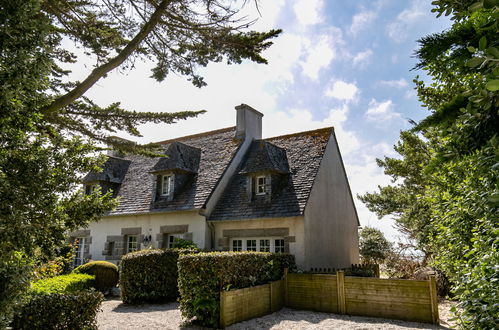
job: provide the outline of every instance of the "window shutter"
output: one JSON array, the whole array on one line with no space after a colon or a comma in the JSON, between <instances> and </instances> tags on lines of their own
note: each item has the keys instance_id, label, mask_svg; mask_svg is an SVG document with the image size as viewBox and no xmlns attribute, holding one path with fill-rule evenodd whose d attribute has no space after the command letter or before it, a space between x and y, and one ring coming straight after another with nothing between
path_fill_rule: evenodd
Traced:
<instances>
[{"instance_id":1,"label":"window shutter","mask_svg":"<svg viewBox=\"0 0 499 330\"><path fill-rule=\"evenodd\" d=\"M169 192L168 199L170 202L173 198L174 194L175 179L175 175L173 174L171 174L169 180Z\"/></svg>"},{"instance_id":2,"label":"window shutter","mask_svg":"<svg viewBox=\"0 0 499 330\"><path fill-rule=\"evenodd\" d=\"M266 177L266 184L265 182L266 188L266 197L267 201L270 201L271 199L272 191L271 176L272 178L271 174L267 174Z\"/></svg>"},{"instance_id":3,"label":"window shutter","mask_svg":"<svg viewBox=\"0 0 499 330\"><path fill-rule=\"evenodd\" d=\"M160 195L161 197L162 181L162 175L157 175L156 185L156 189L155 200L159 198Z\"/></svg>"}]
</instances>

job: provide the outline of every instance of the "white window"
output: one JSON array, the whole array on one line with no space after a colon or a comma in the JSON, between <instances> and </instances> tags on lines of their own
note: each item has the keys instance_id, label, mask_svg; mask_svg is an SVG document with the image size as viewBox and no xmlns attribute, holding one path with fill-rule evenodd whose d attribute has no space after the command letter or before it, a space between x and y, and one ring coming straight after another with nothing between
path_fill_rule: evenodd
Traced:
<instances>
[{"instance_id":1,"label":"white window","mask_svg":"<svg viewBox=\"0 0 499 330\"><path fill-rule=\"evenodd\" d=\"M168 241L167 247L169 248L173 248L175 243L175 239L178 238L182 238L182 234L168 234L168 236L167 243Z\"/></svg>"},{"instance_id":2,"label":"white window","mask_svg":"<svg viewBox=\"0 0 499 330\"><path fill-rule=\"evenodd\" d=\"M253 240L246 240L246 251L257 251L257 240L255 239Z\"/></svg>"},{"instance_id":3,"label":"white window","mask_svg":"<svg viewBox=\"0 0 499 330\"><path fill-rule=\"evenodd\" d=\"M138 239L137 235L128 235L127 238L126 243L127 241L126 251L127 253L137 251L138 249Z\"/></svg>"},{"instance_id":4,"label":"white window","mask_svg":"<svg viewBox=\"0 0 499 330\"><path fill-rule=\"evenodd\" d=\"M162 176L161 185L161 195L164 196L169 196L171 193L172 180L172 176L170 175L164 175Z\"/></svg>"},{"instance_id":5,"label":"white window","mask_svg":"<svg viewBox=\"0 0 499 330\"><path fill-rule=\"evenodd\" d=\"M275 239L274 244L274 252L279 253L284 253L284 239Z\"/></svg>"},{"instance_id":6,"label":"white window","mask_svg":"<svg viewBox=\"0 0 499 330\"><path fill-rule=\"evenodd\" d=\"M266 182L266 177L264 176L258 176L256 179L256 194L259 195L264 195L267 193Z\"/></svg>"},{"instance_id":7,"label":"white window","mask_svg":"<svg viewBox=\"0 0 499 330\"><path fill-rule=\"evenodd\" d=\"M77 237L75 240L75 256L73 262L73 266L76 267L83 264L85 260L84 261L85 248L87 244L86 239L85 237Z\"/></svg>"},{"instance_id":8,"label":"white window","mask_svg":"<svg viewBox=\"0 0 499 330\"><path fill-rule=\"evenodd\" d=\"M260 239L259 246L259 251L262 252L270 252L270 240L268 239Z\"/></svg>"},{"instance_id":9,"label":"white window","mask_svg":"<svg viewBox=\"0 0 499 330\"><path fill-rule=\"evenodd\" d=\"M284 239L281 237L251 237L247 238L235 238L231 239L231 251L250 251L269 252L284 253Z\"/></svg>"},{"instance_id":10,"label":"white window","mask_svg":"<svg viewBox=\"0 0 499 330\"><path fill-rule=\"evenodd\" d=\"M233 240L232 243L232 251L242 251L242 245L243 241L241 240Z\"/></svg>"}]
</instances>

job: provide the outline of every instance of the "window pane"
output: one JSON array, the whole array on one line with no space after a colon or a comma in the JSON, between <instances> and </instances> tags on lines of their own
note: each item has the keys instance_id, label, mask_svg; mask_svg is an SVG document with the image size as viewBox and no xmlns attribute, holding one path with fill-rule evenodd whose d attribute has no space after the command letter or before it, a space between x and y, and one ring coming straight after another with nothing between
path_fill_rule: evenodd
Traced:
<instances>
[{"instance_id":1,"label":"window pane","mask_svg":"<svg viewBox=\"0 0 499 330\"><path fill-rule=\"evenodd\" d=\"M138 248L137 235L129 235L127 241L127 252L133 252L138 250Z\"/></svg>"},{"instance_id":2,"label":"window pane","mask_svg":"<svg viewBox=\"0 0 499 330\"><path fill-rule=\"evenodd\" d=\"M242 251L242 240L233 240L232 243L232 251Z\"/></svg>"},{"instance_id":3,"label":"window pane","mask_svg":"<svg viewBox=\"0 0 499 330\"><path fill-rule=\"evenodd\" d=\"M270 252L270 240L266 239L262 239L264 240L260 240L260 244L259 251L262 252Z\"/></svg>"},{"instance_id":4,"label":"window pane","mask_svg":"<svg viewBox=\"0 0 499 330\"><path fill-rule=\"evenodd\" d=\"M275 242L275 252L278 253L284 253L284 240L282 239L276 239Z\"/></svg>"},{"instance_id":5,"label":"window pane","mask_svg":"<svg viewBox=\"0 0 499 330\"><path fill-rule=\"evenodd\" d=\"M247 251L257 251L256 240L247 240Z\"/></svg>"},{"instance_id":6,"label":"window pane","mask_svg":"<svg viewBox=\"0 0 499 330\"><path fill-rule=\"evenodd\" d=\"M84 256L86 241L84 237L79 237L75 239L75 245L76 243L75 250L75 256L73 262L73 266L77 267L78 266L83 264L84 262Z\"/></svg>"},{"instance_id":7,"label":"window pane","mask_svg":"<svg viewBox=\"0 0 499 330\"><path fill-rule=\"evenodd\" d=\"M170 193L170 186L171 176L167 175L164 175L162 178L162 190L161 194L164 195L169 195Z\"/></svg>"},{"instance_id":8,"label":"window pane","mask_svg":"<svg viewBox=\"0 0 499 330\"><path fill-rule=\"evenodd\" d=\"M266 177L262 177L264 176L260 177L257 177L257 194L265 194L266 192Z\"/></svg>"}]
</instances>

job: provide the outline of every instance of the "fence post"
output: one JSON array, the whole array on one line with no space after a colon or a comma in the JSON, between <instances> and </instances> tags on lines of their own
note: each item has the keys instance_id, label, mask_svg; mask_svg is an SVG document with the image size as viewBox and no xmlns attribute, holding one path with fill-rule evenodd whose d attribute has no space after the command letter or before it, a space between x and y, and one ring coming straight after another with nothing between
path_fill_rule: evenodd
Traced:
<instances>
[{"instance_id":1,"label":"fence post","mask_svg":"<svg viewBox=\"0 0 499 330\"><path fill-rule=\"evenodd\" d=\"M344 271L337 271L336 275L337 277L337 293L339 314L346 314L345 290L344 283Z\"/></svg>"},{"instance_id":2,"label":"fence post","mask_svg":"<svg viewBox=\"0 0 499 330\"><path fill-rule=\"evenodd\" d=\"M432 317L433 324L439 324L439 319L438 300L436 286L436 280L435 275L430 275L428 280L430 292L431 307Z\"/></svg>"},{"instance_id":3,"label":"fence post","mask_svg":"<svg viewBox=\"0 0 499 330\"><path fill-rule=\"evenodd\" d=\"M285 268L284 271L284 282L285 304L286 308L289 304L288 295L288 268Z\"/></svg>"},{"instance_id":4,"label":"fence post","mask_svg":"<svg viewBox=\"0 0 499 330\"><path fill-rule=\"evenodd\" d=\"M270 301L269 312L272 313L273 311L273 286L274 282L270 282L269 284L269 288L270 292L269 293Z\"/></svg>"},{"instance_id":5,"label":"fence post","mask_svg":"<svg viewBox=\"0 0 499 330\"><path fill-rule=\"evenodd\" d=\"M375 264L375 276L376 278L380 278L380 266L379 264Z\"/></svg>"},{"instance_id":6,"label":"fence post","mask_svg":"<svg viewBox=\"0 0 499 330\"><path fill-rule=\"evenodd\" d=\"M223 289L220 293L220 326L223 330L225 327L225 320L224 316L225 302L225 295Z\"/></svg>"}]
</instances>

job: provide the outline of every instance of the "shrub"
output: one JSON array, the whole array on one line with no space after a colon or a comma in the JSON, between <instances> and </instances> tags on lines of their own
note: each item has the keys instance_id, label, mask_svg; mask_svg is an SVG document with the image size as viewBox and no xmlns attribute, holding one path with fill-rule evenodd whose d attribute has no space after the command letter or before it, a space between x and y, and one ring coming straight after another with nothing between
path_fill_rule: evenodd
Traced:
<instances>
[{"instance_id":1,"label":"shrub","mask_svg":"<svg viewBox=\"0 0 499 330\"><path fill-rule=\"evenodd\" d=\"M163 250L155 249L153 250L145 250L129 253L122 257L121 265L120 284L121 296L124 303L133 304L148 302L161 302L175 300L179 295L177 283L178 279L177 262L180 254L191 253L198 252L195 250L181 250L173 249Z\"/></svg>"},{"instance_id":2,"label":"shrub","mask_svg":"<svg viewBox=\"0 0 499 330\"><path fill-rule=\"evenodd\" d=\"M24 304L16 314L12 325L14 329L96 329L96 316L100 305L103 299L103 295L99 292L93 290L94 281L94 276L85 274L70 274L58 276L37 281L32 286Z\"/></svg>"},{"instance_id":3,"label":"shrub","mask_svg":"<svg viewBox=\"0 0 499 330\"><path fill-rule=\"evenodd\" d=\"M37 294L35 293L31 294L28 301L15 316L12 325L13 329L97 329L96 322L96 316L103 298L103 294L92 289L78 292L64 293Z\"/></svg>"},{"instance_id":4,"label":"shrub","mask_svg":"<svg viewBox=\"0 0 499 330\"><path fill-rule=\"evenodd\" d=\"M190 319L196 316L196 321L205 326L218 327L219 323L219 313L220 291L248 287L262 284L282 278L284 268L294 268L294 256L287 254L277 254L254 252L211 252L192 255L181 255L178 261L179 278L178 283L181 297L180 302L180 307L183 317Z\"/></svg>"},{"instance_id":5,"label":"shrub","mask_svg":"<svg viewBox=\"0 0 499 330\"><path fill-rule=\"evenodd\" d=\"M32 284L31 291L36 294L68 293L76 292L92 288L95 284L95 277L91 275L83 274L68 274L40 280Z\"/></svg>"},{"instance_id":6,"label":"shrub","mask_svg":"<svg viewBox=\"0 0 499 330\"><path fill-rule=\"evenodd\" d=\"M366 227L361 230L359 240L359 252L363 262L368 263L380 263L386 259L391 250L392 246L390 242L386 239L382 232L378 229L370 227Z\"/></svg>"},{"instance_id":7,"label":"shrub","mask_svg":"<svg viewBox=\"0 0 499 330\"><path fill-rule=\"evenodd\" d=\"M114 264L110 262L104 261L93 261L80 266L73 270L73 273L80 274L87 274L95 276L95 288L101 292L105 292L114 287L118 284L119 274L118 267Z\"/></svg>"}]
</instances>

